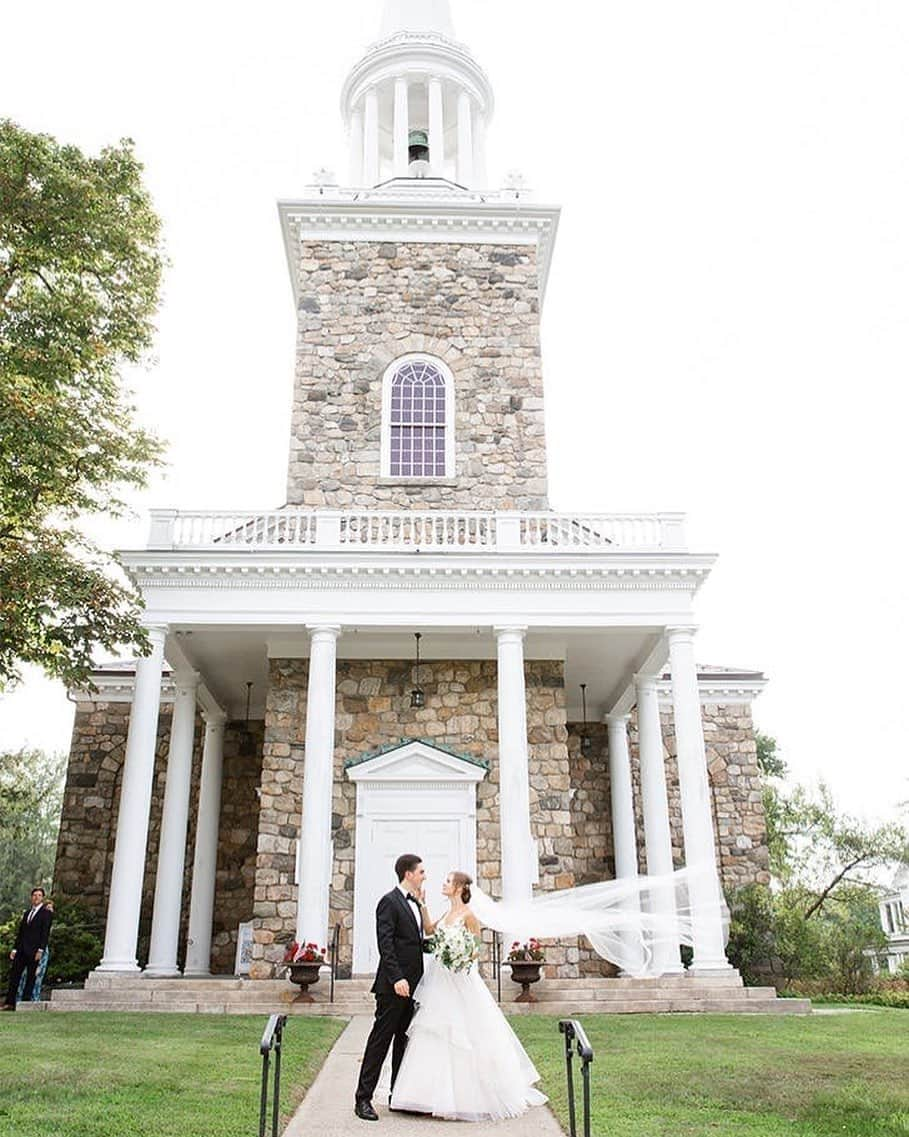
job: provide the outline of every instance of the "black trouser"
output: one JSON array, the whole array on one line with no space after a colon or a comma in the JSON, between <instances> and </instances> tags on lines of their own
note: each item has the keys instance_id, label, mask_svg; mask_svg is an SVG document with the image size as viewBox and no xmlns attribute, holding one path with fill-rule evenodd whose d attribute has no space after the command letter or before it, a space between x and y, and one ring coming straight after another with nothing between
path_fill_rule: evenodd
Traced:
<instances>
[{"instance_id":1,"label":"black trouser","mask_svg":"<svg viewBox=\"0 0 909 1137\"><path fill-rule=\"evenodd\" d=\"M416 1008L413 999L392 995L376 994L376 1004L375 1021L367 1041L355 1096L357 1101L371 1101L389 1046L393 1042L391 1084L393 1088L407 1043L407 1031Z\"/></svg>"},{"instance_id":2,"label":"black trouser","mask_svg":"<svg viewBox=\"0 0 909 1137\"><path fill-rule=\"evenodd\" d=\"M26 971L26 982L23 994L23 1001L29 1001L32 995L38 964L35 951L28 952L22 951L17 951L10 968L10 978L6 996L6 1005L14 1006L17 1000L18 988L23 971Z\"/></svg>"}]
</instances>

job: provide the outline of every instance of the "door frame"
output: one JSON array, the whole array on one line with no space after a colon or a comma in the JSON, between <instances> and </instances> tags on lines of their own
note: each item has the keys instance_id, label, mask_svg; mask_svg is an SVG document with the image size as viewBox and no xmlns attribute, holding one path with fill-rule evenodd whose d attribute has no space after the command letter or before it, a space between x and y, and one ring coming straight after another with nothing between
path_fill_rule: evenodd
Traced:
<instances>
[{"instance_id":1,"label":"door frame","mask_svg":"<svg viewBox=\"0 0 909 1137\"><path fill-rule=\"evenodd\" d=\"M355 760L347 765L347 777L356 785L356 809L353 922L353 974L368 974L365 968L369 947L374 938L374 915L360 886L367 878L365 867L369 850L366 836L373 820L402 820L416 816L429 820L458 819L461 843L467 854L464 869L476 876L477 785L487 776L488 766L478 760L458 755L423 741L405 740L390 749Z\"/></svg>"}]
</instances>

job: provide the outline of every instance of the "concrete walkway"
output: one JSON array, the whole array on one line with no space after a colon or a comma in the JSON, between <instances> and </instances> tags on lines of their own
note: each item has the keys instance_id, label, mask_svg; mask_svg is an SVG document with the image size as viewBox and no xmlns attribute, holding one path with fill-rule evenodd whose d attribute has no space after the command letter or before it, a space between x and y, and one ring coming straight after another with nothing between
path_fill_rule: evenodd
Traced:
<instances>
[{"instance_id":1,"label":"concrete walkway","mask_svg":"<svg viewBox=\"0 0 909 1137\"><path fill-rule=\"evenodd\" d=\"M285 1137L431 1137L463 1132L466 1137L564 1137L562 1129L546 1105L532 1109L520 1118L492 1123L459 1123L387 1111L388 1089L377 1092L373 1103L380 1117L380 1123L360 1121L353 1115L353 1093L366 1040L373 1021L371 1016L356 1016L351 1021L334 1046L306 1097L285 1131Z\"/></svg>"}]
</instances>

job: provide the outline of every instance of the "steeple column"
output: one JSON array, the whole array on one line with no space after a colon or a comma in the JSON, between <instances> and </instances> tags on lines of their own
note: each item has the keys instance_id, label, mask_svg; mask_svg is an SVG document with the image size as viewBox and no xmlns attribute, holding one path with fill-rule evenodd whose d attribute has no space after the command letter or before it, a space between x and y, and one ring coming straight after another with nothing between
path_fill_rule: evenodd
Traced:
<instances>
[{"instance_id":1,"label":"steeple column","mask_svg":"<svg viewBox=\"0 0 909 1137\"><path fill-rule=\"evenodd\" d=\"M474 153L473 157L474 171L474 180L476 188L481 190L487 188L486 147L486 115L478 109L474 132Z\"/></svg>"},{"instance_id":2,"label":"steeple column","mask_svg":"<svg viewBox=\"0 0 909 1137\"><path fill-rule=\"evenodd\" d=\"M473 182L473 141L471 97L466 90L461 90L458 97L457 112L458 142L457 171L457 180L460 185L470 187Z\"/></svg>"},{"instance_id":3,"label":"steeple column","mask_svg":"<svg viewBox=\"0 0 909 1137\"><path fill-rule=\"evenodd\" d=\"M393 157L394 177L406 177L408 173L409 161L409 100L408 81L403 75L395 78L394 89Z\"/></svg>"},{"instance_id":4,"label":"steeple column","mask_svg":"<svg viewBox=\"0 0 909 1137\"><path fill-rule=\"evenodd\" d=\"M350 179L353 186L358 187L362 184L363 178L364 150L364 113L361 105L351 114L350 135Z\"/></svg>"},{"instance_id":5,"label":"steeple column","mask_svg":"<svg viewBox=\"0 0 909 1137\"><path fill-rule=\"evenodd\" d=\"M379 178L379 145L378 122L378 93L375 87L371 87L366 93L364 99L364 141L363 164L363 181L366 186L371 187L377 185Z\"/></svg>"},{"instance_id":6,"label":"steeple column","mask_svg":"<svg viewBox=\"0 0 909 1137\"><path fill-rule=\"evenodd\" d=\"M438 78L430 78L428 84L428 128L431 173L436 177L444 177L444 110L442 81Z\"/></svg>"}]
</instances>

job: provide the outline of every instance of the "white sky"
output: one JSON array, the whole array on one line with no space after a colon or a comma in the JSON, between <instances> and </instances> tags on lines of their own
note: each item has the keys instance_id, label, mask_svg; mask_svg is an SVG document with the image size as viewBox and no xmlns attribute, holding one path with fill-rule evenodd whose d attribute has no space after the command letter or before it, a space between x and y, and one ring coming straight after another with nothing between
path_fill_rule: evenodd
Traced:
<instances>
[{"instance_id":1,"label":"white sky","mask_svg":"<svg viewBox=\"0 0 909 1137\"><path fill-rule=\"evenodd\" d=\"M903 0L617 0L544 3L521 0L452 0L457 31L492 77L498 110L489 138L491 179L521 168L539 200L564 206L543 326L552 505L562 509L687 511L693 548L722 554L700 604L700 661L763 669L773 682L755 707L758 725L776 736L797 778L827 777L845 806L882 815L909 794L902 672L907 636L906 385L909 351L909 5ZM294 340L293 310L274 203L297 195L322 164L346 177L346 150L337 106L341 81L378 28L380 2L151 3L57 2L4 7L0 113L93 151L125 134L136 139L165 228L169 258L156 362L136 378L142 417L170 441L170 469L136 506L274 507L283 501ZM67 748L72 715L61 690L34 677L0 704L0 744ZM144 545L145 522L99 532L113 545Z\"/></svg>"}]
</instances>

